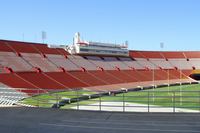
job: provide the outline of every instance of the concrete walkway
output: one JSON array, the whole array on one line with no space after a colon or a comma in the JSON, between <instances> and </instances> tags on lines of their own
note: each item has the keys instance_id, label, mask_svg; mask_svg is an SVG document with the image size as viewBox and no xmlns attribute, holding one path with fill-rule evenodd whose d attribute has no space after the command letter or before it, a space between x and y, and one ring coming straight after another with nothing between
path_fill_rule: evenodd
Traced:
<instances>
[{"instance_id":1,"label":"concrete walkway","mask_svg":"<svg viewBox=\"0 0 200 133\"><path fill-rule=\"evenodd\" d=\"M0 126L0 133L199 133L200 129L200 113L138 113L128 112L120 113L122 112L86 111L82 111L58 109L31 108L17 107L12 108L0 108L0 119L1 117Z\"/></svg>"},{"instance_id":2,"label":"concrete walkway","mask_svg":"<svg viewBox=\"0 0 200 133\"><path fill-rule=\"evenodd\" d=\"M99 103L100 102L96 103L95 103L87 105L80 105L78 109L81 110L92 110L111 111L117 111L122 112L120 111L133 112L165 112L191 112L196 113L200 112L200 111L196 110L187 109L179 108L168 107L164 107L155 105L150 105L149 108L147 104L130 103L128 102L125 103L121 102L101 102L101 107ZM77 109L77 106L73 106L75 107L70 107L73 109Z\"/></svg>"}]
</instances>

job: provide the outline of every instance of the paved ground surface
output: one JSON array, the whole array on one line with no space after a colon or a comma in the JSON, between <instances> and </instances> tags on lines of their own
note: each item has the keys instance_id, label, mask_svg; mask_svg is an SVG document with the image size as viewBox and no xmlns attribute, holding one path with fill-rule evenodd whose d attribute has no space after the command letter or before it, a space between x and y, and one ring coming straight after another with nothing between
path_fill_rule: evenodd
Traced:
<instances>
[{"instance_id":1,"label":"paved ground surface","mask_svg":"<svg viewBox=\"0 0 200 133\"><path fill-rule=\"evenodd\" d=\"M120 102L101 102L101 104L98 102L96 103L85 105L79 105L78 108L80 110L94 110L111 111L116 111L121 112L119 111L134 112L193 112L200 113L200 111L198 110L185 109L179 108L168 107L164 107L153 105L142 104L134 103L124 102L126 103ZM77 106L73 106L75 107L70 107L73 109L77 109Z\"/></svg>"},{"instance_id":2,"label":"paved ground surface","mask_svg":"<svg viewBox=\"0 0 200 133\"><path fill-rule=\"evenodd\" d=\"M0 133L200 133L200 113L146 113L129 113L109 112L87 111L64 110L50 109L28 108L15 107L11 108L0 108Z\"/></svg>"}]
</instances>

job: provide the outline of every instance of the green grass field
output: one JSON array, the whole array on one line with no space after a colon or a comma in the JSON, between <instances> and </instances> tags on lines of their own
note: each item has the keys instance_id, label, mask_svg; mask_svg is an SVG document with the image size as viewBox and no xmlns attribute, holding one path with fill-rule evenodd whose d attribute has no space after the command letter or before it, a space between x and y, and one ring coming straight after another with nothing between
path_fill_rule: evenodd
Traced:
<instances>
[{"instance_id":1,"label":"green grass field","mask_svg":"<svg viewBox=\"0 0 200 133\"><path fill-rule=\"evenodd\" d=\"M42 94L27 98L19 102L26 104L35 106L44 107L50 107L54 104L61 100L66 99L74 98L79 97L84 95L88 95L96 93L95 92L79 90L80 91L69 91L55 92Z\"/></svg>"},{"instance_id":2,"label":"green grass field","mask_svg":"<svg viewBox=\"0 0 200 133\"><path fill-rule=\"evenodd\" d=\"M198 84L194 84L196 85L191 85L175 86L159 88L154 89L130 92L119 94L118 94L114 96L107 96L99 98L87 100L79 102L78 105L87 105L100 102L120 102L124 101L125 102L136 103L153 105L157 105L165 107L169 107L184 108L198 110L200 109L200 85ZM77 106L77 103L73 103L72 105L67 105L61 108L69 108L73 106Z\"/></svg>"},{"instance_id":3,"label":"green grass field","mask_svg":"<svg viewBox=\"0 0 200 133\"><path fill-rule=\"evenodd\" d=\"M139 91L135 92L130 92L122 94L119 94L115 96L109 97L104 97L100 100L103 101L122 101L124 100L126 102L137 103L154 105L158 105L167 107L171 107L175 106L181 108L199 109L200 103L200 85L184 85L182 86L176 86L160 88L148 90Z\"/></svg>"},{"instance_id":4,"label":"green grass field","mask_svg":"<svg viewBox=\"0 0 200 133\"><path fill-rule=\"evenodd\" d=\"M114 96L113 95L109 96L105 96L100 98L91 99L78 102L79 103L74 103L63 106L62 108L69 108L73 106L82 105L87 105L100 102L120 102L125 101L123 102L137 103L154 105L158 105L166 107L171 107L175 106L178 108L185 108L199 110L200 102L200 86L199 84L196 84L192 85L175 86L159 88L154 89L130 92L118 94ZM84 91L82 90L77 93L76 91L71 91L52 93L44 94L28 98L21 101L23 103L43 107L50 107L55 103L61 100L62 99L70 98L74 98L78 96L94 94L98 92L96 92Z\"/></svg>"}]
</instances>

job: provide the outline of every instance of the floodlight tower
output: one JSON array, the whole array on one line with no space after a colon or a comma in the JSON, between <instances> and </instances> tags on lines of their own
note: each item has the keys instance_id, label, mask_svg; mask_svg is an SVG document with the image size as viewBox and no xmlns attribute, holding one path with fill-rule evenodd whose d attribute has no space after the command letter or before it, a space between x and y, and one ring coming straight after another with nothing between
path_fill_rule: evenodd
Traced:
<instances>
[{"instance_id":1,"label":"floodlight tower","mask_svg":"<svg viewBox=\"0 0 200 133\"><path fill-rule=\"evenodd\" d=\"M47 38L46 33L47 32L43 31L41 33L42 40L43 44L46 38Z\"/></svg>"}]
</instances>

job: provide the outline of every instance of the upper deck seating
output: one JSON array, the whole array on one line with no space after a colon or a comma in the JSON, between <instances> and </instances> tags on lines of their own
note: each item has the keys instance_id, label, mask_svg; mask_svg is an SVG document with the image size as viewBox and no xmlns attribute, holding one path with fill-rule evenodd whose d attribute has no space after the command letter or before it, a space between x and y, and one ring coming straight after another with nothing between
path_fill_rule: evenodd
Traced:
<instances>
[{"instance_id":1,"label":"upper deck seating","mask_svg":"<svg viewBox=\"0 0 200 133\"><path fill-rule=\"evenodd\" d=\"M4 40L0 40L0 51L5 52L14 52L5 42Z\"/></svg>"},{"instance_id":2,"label":"upper deck seating","mask_svg":"<svg viewBox=\"0 0 200 133\"><path fill-rule=\"evenodd\" d=\"M171 58L186 58L184 54L182 53L184 52L162 52L160 53L164 56L163 57L168 59Z\"/></svg>"},{"instance_id":3,"label":"upper deck seating","mask_svg":"<svg viewBox=\"0 0 200 133\"><path fill-rule=\"evenodd\" d=\"M62 48L56 48L57 51L62 55L70 55L67 51Z\"/></svg>"},{"instance_id":4,"label":"upper deck seating","mask_svg":"<svg viewBox=\"0 0 200 133\"><path fill-rule=\"evenodd\" d=\"M200 58L190 58L189 61L191 65L192 66L196 68L196 69L200 69Z\"/></svg>"},{"instance_id":5,"label":"upper deck seating","mask_svg":"<svg viewBox=\"0 0 200 133\"><path fill-rule=\"evenodd\" d=\"M200 58L200 52L198 51L184 51L184 56L185 54L186 58L190 59L188 58Z\"/></svg>"},{"instance_id":6,"label":"upper deck seating","mask_svg":"<svg viewBox=\"0 0 200 133\"><path fill-rule=\"evenodd\" d=\"M68 71L80 70L80 67L75 64L70 60L67 58L67 59L63 56L61 55L47 54L48 59L58 67L61 67Z\"/></svg>"},{"instance_id":7,"label":"upper deck seating","mask_svg":"<svg viewBox=\"0 0 200 133\"><path fill-rule=\"evenodd\" d=\"M173 66L169 63L169 61L164 60L166 59L157 59L153 58L148 60L150 61L150 62L154 64L158 67L160 67L164 69L171 69L175 67Z\"/></svg>"},{"instance_id":8,"label":"upper deck seating","mask_svg":"<svg viewBox=\"0 0 200 133\"><path fill-rule=\"evenodd\" d=\"M42 71L47 72L54 71L52 72L58 71L59 71L59 70L56 65L52 63L47 59L43 57L39 54L35 54L31 53L27 54L29 53L20 53L22 54L22 58L23 58L33 66L33 67L37 67L41 69Z\"/></svg>"},{"instance_id":9,"label":"upper deck seating","mask_svg":"<svg viewBox=\"0 0 200 133\"><path fill-rule=\"evenodd\" d=\"M177 67L179 69L188 69L192 70L193 65L189 62L191 61L187 61L186 59L169 59L169 63L174 67Z\"/></svg>"},{"instance_id":10,"label":"upper deck seating","mask_svg":"<svg viewBox=\"0 0 200 133\"><path fill-rule=\"evenodd\" d=\"M122 63L124 62L116 59L118 58L112 57L104 57L104 61L108 63L115 68L116 67L121 69L122 70L128 70L131 68L129 67L124 63Z\"/></svg>"},{"instance_id":11,"label":"upper deck seating","mask_svg":"<svg viewBox=\"0 0 200 133\"><path fill-rule=\"evenodd\" d=\"M18 56L15 55L17 54L10 52L0 52L0 62L1 66L8 67L12 69L14 71L32 71L32 66L20 57Z\"/></svg>"},{"instance_id":12,"label":"upper deck seating","mask_svg":"<svg viewBox=\"0 0 200 133\"><path fill-rule=\"evenodd\" d=\"M48 54L53 54L60 55L61 53L55 48L50 48L45 44L34 44L33 46L39 53Z\"/></svg>"},{"instance_id":13,"label":"upper deck seating","mask_svg":"<svg viewBox=\"0 0 200 133\"><path fill-rule=\"evenodd\" d=\"M10 52L23 53L32 53L45 54L49 54L64 55L68 55L69 53L63 49L59 48L49 48L47 45L47 44L36 43L28 42L13 41L5 40L0 40L0 51Z\"/></svg>"},{"instance_id":14,"label":"upper deck seating","mask_svg":"<svg viewBox=\"0 0 200 133\"><path fill-rule=\"evenodd\" d=\"M104 61L111 65L113 68L117 68L116 67L120 69L121 70L128 70L131 68L127 66L124 62L119 59L119 61L117 58L113 57L104 57Z\"/></svg>"},{"instance_id":15,"label":"upper deck seating","mask_svg":"<svg viewBox=\"0 0 200 133\"><path fill-rule=\"evenodd\" d=\"M129 51L129 56L135 58L147 58L145 56L141 54L141 51Z\"/></svg>"},{"instance_id":16,"label":"upper deck seating","mask_svg":"<svg viewBox=\"0 0 200 133\"><path fill-rule=\"evenodd\" d=\"M68 55L68 59L78 66L81 67L85 68L87 70L97 70L97 66L86 59L84 59L84 58L80 56L76 56Z\"/></svg>"},{"instance_id":17,"label":"upper deck seating","mask_svg":"<svg viewBox=\"0 0 200 133\"><path fill-rule=\"evenodd\" d=\"M142 66L135 61L130 58L120 58L121 61L129 67L132 68L139 69L143 69L143 66Z\"/></svg>"},{"instance_id":18,"label":"upper deck seating","mask_svg":"<svg viewBox=\"0 0 200 133\"><path fill-rule=\"evenodd\" d=\"M113 66L106 62L102 59L100 57L94 56L87 56L88 60L97 66L103 68L105 70L115 70L115 68Z\"/></svg>"},{"instance_id":19,"label":"upper deck seating","mask_svg":"<svg viewBox=\"0 0 200 133\"><path fill-rule=\"evenodd\" d=\"M142 58L135 58L135 59L139 65L140 63L141 67L142 65L145 70L146 66L147 68L152 69L156 69L156 65L152 63L146 59Z\"/></svg>"},{"instance_id":20,"label":"upper deck seating","mask_svg":"<svg viewBox=\"0 0 200 133\"><path fill-rule=\"evenodd\" d=\"M37 49L33 48L35 47L33 46L37 44L25 42L11 41L5 41L4 43L8 45L6 46L9 46L14 52L21 53L40 53ZM39 45L38 43L37 45Z\"/></svg>"},{"instance_id":21,"label":"upper deck seating","mask_svg":"<svg viewBox=\"0 0 200 133\"><path fill-rule=\"evenodd\" d=\"M138 51L143 57L144 59L144 57L149 59L152 58L162 59L163 57L159 51ZM135 58L137 58L136 56Z\"/></svg>"}]
</instances>

